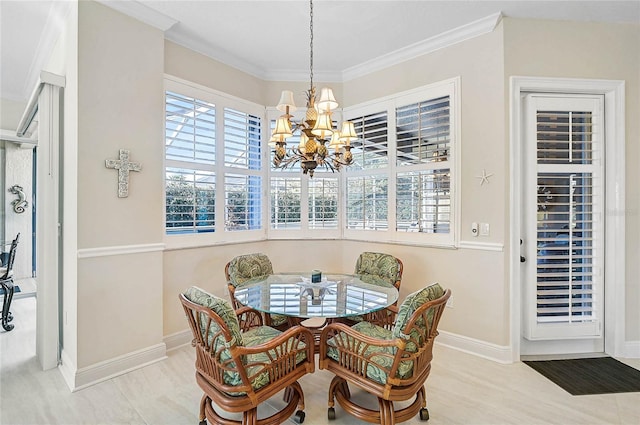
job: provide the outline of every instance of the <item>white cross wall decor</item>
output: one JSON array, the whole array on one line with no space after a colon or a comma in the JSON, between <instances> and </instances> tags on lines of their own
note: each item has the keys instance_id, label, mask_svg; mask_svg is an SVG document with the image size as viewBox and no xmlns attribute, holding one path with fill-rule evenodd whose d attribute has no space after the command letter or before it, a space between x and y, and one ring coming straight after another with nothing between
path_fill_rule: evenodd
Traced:
<instances>
[{"instance_id":1,"label":"white cross wall decor","mask_svg":"<svg viewBox=\"0 0 640 425\"><path fill-rule=\"evenodd\" d=\"M106 159L106 167L110 169L118 169L118 197L122 198L124 197L128 197L129 173L131 171L141 171L141 163L129 162L130 154L129 150L119 149L119 160L111 159Z\"/></svg>"}]
</instances>

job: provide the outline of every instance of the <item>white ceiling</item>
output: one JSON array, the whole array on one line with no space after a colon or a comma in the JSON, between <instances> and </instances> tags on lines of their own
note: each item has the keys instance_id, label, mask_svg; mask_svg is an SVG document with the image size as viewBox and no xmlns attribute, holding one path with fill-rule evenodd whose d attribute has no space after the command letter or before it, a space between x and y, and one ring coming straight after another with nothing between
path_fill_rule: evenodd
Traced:
<instances>
[{"instance_id":1,"label":"white ceiling","mask_svg":"<svg viewBox=\"0 0 640 425\"><path fill-rule=\"evenodd\" d=\"M640 23L640 0L622 1L513 1L444 1L428 0L416 1L314 0L314 79L329 81L343 80L355 69L361 69L381 57L402 58L398 53L464 26L473 26L476 21L496 21L499 15L520 18L555 19L565 20ZM165 30L166 38L264 79L279 80L307 80L309 72L309 3L305 0L272 1L172 0L146 0L140 1L98 0L104 4ZM0 97L26 102L61 28L64 17L70 8L69 2L58 0L26 1L0 0Z\"/></svg>"}]
</instances>

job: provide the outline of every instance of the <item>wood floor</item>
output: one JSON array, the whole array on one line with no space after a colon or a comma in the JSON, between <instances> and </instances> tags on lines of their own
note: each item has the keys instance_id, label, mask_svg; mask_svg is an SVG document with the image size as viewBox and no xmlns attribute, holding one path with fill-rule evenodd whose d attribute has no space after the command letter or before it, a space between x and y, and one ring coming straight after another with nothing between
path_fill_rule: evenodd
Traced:
<instances>
[{"instance_id":1,"label":"wood floor","mask_svg":"<svg viewBox=\"0 0 640 425\"><path fill-rule=\"evenodd\" d=\"M58 370L40 371L35 358L35 297L14 300L15 330L0 333L0 425L37 424L55 425L98 424L175 424L196 425L201 392L195 383L193 349L189 346L170 351L168 359L71 394ZM428 402L431 418L427 424L599 424L640 424L640 393L630 393L589 396L572 396L522 363L503 365L441 346L436 346L431 376L426 383ZM305 393L307 425L324 424L362 424L336 406L336 421L326 420L327 404L327 389L332 375L319 370L300 381ZM261 407L260 415L267 415L276 406L282 405L282 398L280 394ZM640 368L640 359L620 359L634 367ZM406 424L425 424L417 417ZM358 398L367 396L358 392Z\"/></svg>"}]
</instances>

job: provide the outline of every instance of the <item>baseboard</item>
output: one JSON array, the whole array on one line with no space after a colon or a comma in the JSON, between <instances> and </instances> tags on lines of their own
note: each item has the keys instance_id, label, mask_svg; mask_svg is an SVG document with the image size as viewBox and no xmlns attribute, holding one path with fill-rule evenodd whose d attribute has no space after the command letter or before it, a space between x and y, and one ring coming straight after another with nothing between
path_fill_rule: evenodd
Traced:
<instances>
[{"instance_id":1,"label":"baseboard","mask_svg":"<svg viewBox=\"0 0 640 425\"><path fill-rule=\"evenodd\" d=\"M58 369L67 385L72 392L74 391L75 383L75 376L77 368L74 362L70 358L64 348L61 352L61 362Z\"/></svg>"},{"instance_id":2,"label":"baseboard","mask_svg":"<svg viewBox=\"0 0 640 425\"><path fill-rule=\"evenodd\" d=\"M164 337L163 339L167 349L167 352L174 350L188 344L190 344L193 339L192 333L189 329L184 330Z\"/></svg>"},{"instance_id":3,"label":"baseboard","mask_svg":"<svg viewBox=\"0 0 640 425\"><path fill-rule=\"evenodd\" d=\"M623 357L626 358L640 358L640 341L626 341L624 344L624 353Z\"/></svg>"},{"instance_id":4,"label":"baseboard","mask_svg":"<svg viewBox=\"0 0 640 425\"><path fill-rule=\"evenodd\" d=\"M444 331L439 331L439 335L436 339L436 344L438 344L500 363L507 364L513 363L513 354L510 346L501 346L472 338L451 333Z\"/></svg>"},{"instance_id":5,"label":"baseboard","mask_svg":"<svg viewBox=\"0 0 640 425\"><path fill-rule=\"evenodd\" d=\"M165 342L155 345L86 367L75 370L73 363L63 350L62 355L62 363L59 367L59 369L72 392L77 391L106 380L116 377L157 362L166 359L166 347Z\"/></svg>"}]
</instances>

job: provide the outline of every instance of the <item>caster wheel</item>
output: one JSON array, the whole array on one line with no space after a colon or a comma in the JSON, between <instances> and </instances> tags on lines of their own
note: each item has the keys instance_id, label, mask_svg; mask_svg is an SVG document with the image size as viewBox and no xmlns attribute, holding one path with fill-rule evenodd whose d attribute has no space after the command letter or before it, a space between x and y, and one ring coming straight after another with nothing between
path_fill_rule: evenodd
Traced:
<instances>
[{"instance_id":1,"label":"caster wheel","mask_svg":"<svg viewBox=\"0 0 640 425\"><path fill-rule=\"evenodd\" d=\"M420 411L420 419L423 421L425 421L429 420L429 413L428 409L424 408L423 407Z\"/></svg>"},{"instance_id":2,"label":"caster wheel","mask_svg":"<svg viewBox=\"0 0 640 425\"><path fill-rule=\"evenodd\" d=\"M14 327L14 325L12 324L3 324L2 326L7 332L12 330Z\"/></svg>"},{"instance_id":3,"label":"caster wheel","mask_svg":"<svg viewBox=\"0 0 640 425\"><path fill-rule=\"evenodd\" d=\"M207 422L205 418L204 420L200 421L198 425L207 425Z\"/></svg>"},{"instance_id":4,"label":"caster wheel","mask_svg":"<svg viewBox=\"0 0 640 425\"><path fill-rule=\"evenodd\" d=\"M297 423L301 424L304 422L305 416L305 412L300 410L299 410L295 413L295 417L294 419Z\"/></svg>"},{"instance_id":5,"label":"caster wheel","mask_svg":"<svg viewBox=\"0 0 640 425\"><path fill-rule=\"evenodd\" d=\"M336 416L335 414L335 410L333 407L329 407L327 412L327 416L329 420L335 420Z\"/></svg>"}]
</instances>

